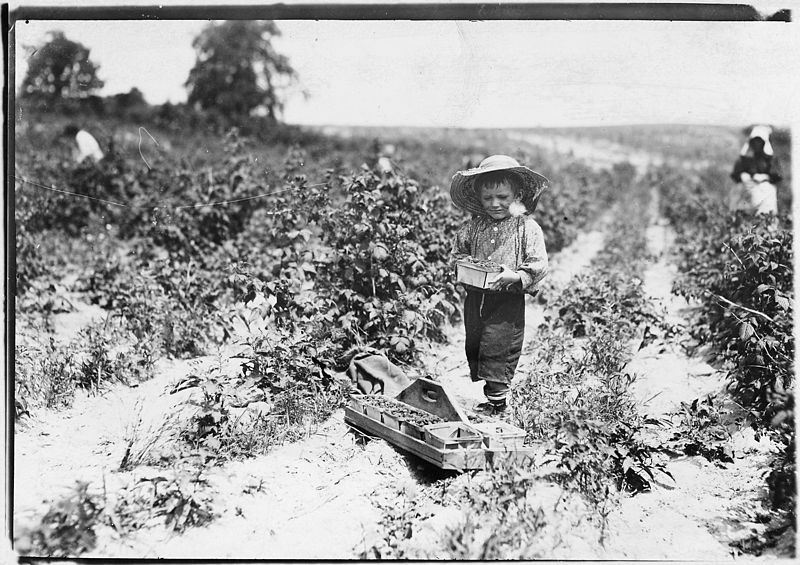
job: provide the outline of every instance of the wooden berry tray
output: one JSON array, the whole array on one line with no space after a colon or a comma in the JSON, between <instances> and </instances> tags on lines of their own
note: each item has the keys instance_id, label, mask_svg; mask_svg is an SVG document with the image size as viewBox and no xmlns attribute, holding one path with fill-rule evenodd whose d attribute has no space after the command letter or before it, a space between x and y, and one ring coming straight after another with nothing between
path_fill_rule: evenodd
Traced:
<instances>
[{"instance_id":1,"label":"wooden berry tray","mask_svg":"<svg viewBox=\"0 0 800 565\"><path fill-rule=\"evenodd\" d=\"M382 439L443 469L461 471L486 468L499 460L521 460L533 457L533 449L520 447L516 434L514 443L505 443L496 434L491 439L477 428L470 425L466 415L441 384L427 379L417 379L394 399L386 397L377 402L373 396L353 395L345 409L345 421L356 427ZM506 429L521 431L505 423ZM431 418L422 417L419 413L427 413ZM376 407L369 401L382 405Z\"/></svg>"}]
</instances>

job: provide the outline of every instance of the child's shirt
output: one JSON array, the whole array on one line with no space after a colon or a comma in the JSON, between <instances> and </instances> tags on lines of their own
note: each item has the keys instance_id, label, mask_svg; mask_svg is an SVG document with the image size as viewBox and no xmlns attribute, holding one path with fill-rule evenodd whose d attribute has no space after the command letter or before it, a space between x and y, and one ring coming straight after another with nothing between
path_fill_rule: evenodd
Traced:
<instances>
[{"instance_id":1,"label":"child's shirt","mask_svg":"<svg viewBox=\"0 0 800 565\"><path fill-rule=\"evenodd\" d=\"M548 261L543 233L537 222L529 215L511 216L502 220L495 220L488 216L475 216L457 231L453 248L453 255L468 255L478 260L489 260L507 267L511 270L520 272L523 293L533 293L541 280L546 276L548 269Z\"/></svg>"}]
</instances>

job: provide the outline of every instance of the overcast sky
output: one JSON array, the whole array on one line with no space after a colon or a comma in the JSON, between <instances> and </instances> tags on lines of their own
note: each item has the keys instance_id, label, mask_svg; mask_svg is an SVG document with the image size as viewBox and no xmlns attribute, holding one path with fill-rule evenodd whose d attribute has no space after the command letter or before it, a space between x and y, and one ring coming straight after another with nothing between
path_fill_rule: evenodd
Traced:
<instances>
[{"instance_id":1,"label":"overcast sky","mask_svg":"<svg viewBox=\"0 0 800 565\"><path fill-rule=\"evenodd\" d=\"M452 21L430 22L388 21L284 21L276 22L284 35L274 41L278 50L287 55L300 76L300 85L289 93L284 119L297 124L400 125L475 127L602 125L638 123L701 123L738 125L760 122L788 125L797 114L800 41L795 24L761 22L739 23L564 21ZM190 43L207 21L21 21L17 23L16 85L20 83L26 69L27 45L40 46L48 31L58 29L91 49L91 57L100 67L99 76L105 81L104 96L138 87L150 103L185 101L184 83L196 59Z\"/></svg>"}]
</instances>

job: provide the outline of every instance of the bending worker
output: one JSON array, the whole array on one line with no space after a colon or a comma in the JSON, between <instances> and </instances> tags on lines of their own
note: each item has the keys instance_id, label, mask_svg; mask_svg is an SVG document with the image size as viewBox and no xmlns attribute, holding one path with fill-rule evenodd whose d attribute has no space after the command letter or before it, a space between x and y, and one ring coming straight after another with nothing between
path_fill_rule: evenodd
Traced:
<instances>
[{"instance_id":1,"label":"bending worker","mask_svg":"<svg viewBox=\"0 0 800 565\"><path fill-rule=\"evenodd\" d=\"M65 127L62 135L72 138L74 142L72 150L75 161L79 163L88 157L96 162L101 160L104 156L96 139L89 132L74 125L69 125Z\"/></svg>"}]
</instances>

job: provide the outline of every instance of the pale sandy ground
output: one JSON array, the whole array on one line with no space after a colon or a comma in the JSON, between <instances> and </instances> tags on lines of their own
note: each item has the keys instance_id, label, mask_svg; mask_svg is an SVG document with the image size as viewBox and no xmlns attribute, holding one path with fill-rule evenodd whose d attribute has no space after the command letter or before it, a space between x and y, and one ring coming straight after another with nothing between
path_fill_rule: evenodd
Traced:
<instances>
[{"instance_id":1,"label":"pale sandy ground","mask_svg":"<svg viewBox=\"0 0 800 565\"><path fill-rule=\"evenodd\" d=\"M219 518L210 524L175 536L156 523L122 540L109 527L99 531L99 544L89 557L327 559L352 559L381 539L379 504L402 505L440 474L380 440L363 442L344 424L341 410L306 440L279 448L262 457L206 469ZM752 521L764 491L761 476L770 447L743 432L735 437L736 462L720 469L700 458L683 458L670 461L677 487L625 499L611 518L610 537L602 548L579 500L562 499L558 520L552 520L541 551L556 559L636 559L731 560L726 542L757 526ZM183 397L166 393L174 382L193 371L199 372L222 362L228 372L238 370L230 351L190 361L163 361L154 379L135 388L114 387L100 396L77 395L74 407L61 412L40 413L18 428L15 439L15 515L18 527L30 526L79 479L90 481L94 492L102 492L103 483L111 500L117 488L156 471L142 466L124 474L116 470L132 431L139 420L139 435L158 434L166 415L173 414ZM687 358L679 351L658 352L645 347L628 367L642 373L633 390L648 402L648 412L663 412L702 393L721 390L721 377L700 360ZM482 399L480 385L469 382L463 360L463 331L452 327L449 346L431 351L430 366L467 406ZM602 245L602 232L589 232L553 259L552 279L562 284L586 266ZM446 526L464 518L455 510L438 511L415 530L415 546L427 545L427 555L434 555ZM681 306L668 292L673 270L664 256L648 272L646 286L654 298L664 300L672 316L681 317ZM532 495L542 506L552 510L562 493L556 486L544 485ZM542 307L530 300L527 312L528 336L541 321ZM655 250L662 250L670 235L661 225L653 225L650 234ZM81 320L55 317L57 329L73 332ZM456 481L473 480L463 474Z\"/></svg>"},{"instance_id":2,"label":"pale sandy ground","mask_svg":"<svg viewBox=\"0 0 800 565\"><path fill-rule=\"evenodd\" d=\"M414 463L382 441L373 441L362 447L343 421L341 410L307 440L279 448L265 456L208 469L208 476L214 496L214 508L221 516L206 527L189 529L182 535L171 534L162 528L147 529L125 539L108 538L91 554L121 557L247 559L351 559L373 536L380 514L369 499L375 493L404 481L413 483Z\"/></svg>"}]
</instances>

